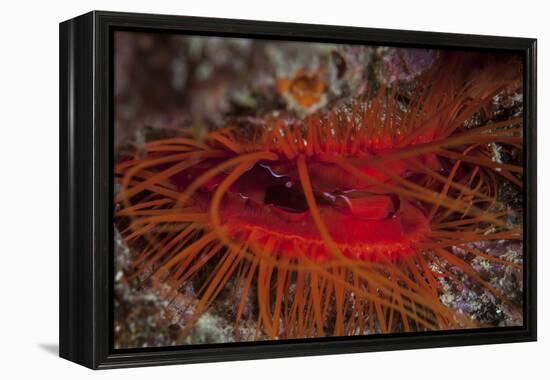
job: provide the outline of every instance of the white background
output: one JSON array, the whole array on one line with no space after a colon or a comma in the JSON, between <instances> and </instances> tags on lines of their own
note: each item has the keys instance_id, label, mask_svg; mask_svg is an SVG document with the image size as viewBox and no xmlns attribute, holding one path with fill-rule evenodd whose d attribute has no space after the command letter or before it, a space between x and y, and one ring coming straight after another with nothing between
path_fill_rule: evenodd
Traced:
<instances>
[{"instance_id":1,"label":"white background","mask_svg":"<svg viewBox=\"0 0 550 380\"><path fill-rule=\"evenodd\" d=\"M2 95L0 115L0 379L62 378L83 379L92 377L126 379L229 379L357 379L398 378L491 379L550 378L550 353L548 313L550 262L547 258L550 246L546 217L550 215L549 195L550 161L548 114L550 83L549 59L550 41L549 11L544 9L546 1L513 0L480 1L358 0L309 1L289 0L258 1L246 0L113 1L34 2L20 1L3 2L0 25L0 90ZM94 372L57 357L58 323L58 22L95 9L158 13L418 30L535 37L539 39L538 72L539 184L539 342L531 343L299 358L104 371Z\"/></svg>"}]
</instances>

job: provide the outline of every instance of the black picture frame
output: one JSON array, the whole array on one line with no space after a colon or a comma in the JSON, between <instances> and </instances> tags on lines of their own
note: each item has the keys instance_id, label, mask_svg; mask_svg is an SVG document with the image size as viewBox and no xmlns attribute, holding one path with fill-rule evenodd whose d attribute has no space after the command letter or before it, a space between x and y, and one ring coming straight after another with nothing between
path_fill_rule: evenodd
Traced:
<instances>
[{"instance_id":1,"label":"black picture frame","mask_svg":"<svg viewBox=\"0 0 550 380\"><path fill-rule=\"evenodd\" d=\"M93 369L314 355L469 345L535 341L537 336L536 261L536 39L454 34L303 24L94 11L60 23L60 306L60 356ZM254 38L384 45L388 46L450 48L514 51L522 54L524 61L524 170L524 211L524 325L520 327L398 334L364 337L206 345L198 347L155 348L119 351L112 350L112 249L113 245L112 210L113 187L112 182L113 138L112 117L112 65L113 53L112 38L114 30L132 30Z\"/></svg>"}]
</instances>

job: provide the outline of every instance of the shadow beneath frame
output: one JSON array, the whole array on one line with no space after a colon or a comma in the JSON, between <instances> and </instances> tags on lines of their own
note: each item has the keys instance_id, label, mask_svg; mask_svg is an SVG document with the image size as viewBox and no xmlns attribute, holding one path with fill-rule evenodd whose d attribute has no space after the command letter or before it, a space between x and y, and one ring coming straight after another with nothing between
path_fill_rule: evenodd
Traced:
<instances>
[{"instance_id":1,"label":"shadow beneath frame","mask_svg":"<svg viewBox=\"0 0 550 380\"><path fill-rule=\"evenodd\" d=\"M59 356L59 344L57 343L40 343L39 342L38 347L47 352L53 355L58 356Z\"/></svg>"}]
</instances>

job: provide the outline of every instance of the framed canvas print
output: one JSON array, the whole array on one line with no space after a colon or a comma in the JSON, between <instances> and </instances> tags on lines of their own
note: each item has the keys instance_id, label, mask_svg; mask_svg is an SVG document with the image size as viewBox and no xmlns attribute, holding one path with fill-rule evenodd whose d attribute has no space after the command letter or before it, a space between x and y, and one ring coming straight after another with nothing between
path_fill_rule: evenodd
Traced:
<instances>
[{"instance_id":1,"label":"framed canvas print","mask_svg":"<svg viewBox=\"0 0 550 380\"><path fill-rule=\"evenodd\" d=\"M60 245L60 356L92 368L104 368L527 341L536 340L536 39L464 35L156 15L92 12L60 24Z\"/></svg>"}]
</instances>

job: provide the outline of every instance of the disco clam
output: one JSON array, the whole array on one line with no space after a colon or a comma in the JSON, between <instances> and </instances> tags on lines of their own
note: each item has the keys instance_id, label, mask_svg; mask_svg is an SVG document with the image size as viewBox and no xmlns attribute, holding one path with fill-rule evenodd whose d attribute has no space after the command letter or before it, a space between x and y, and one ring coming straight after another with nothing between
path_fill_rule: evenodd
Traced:
<instances>
[{"instance_id":1,"label":"disco clam","mask_svg":"<svg viewBox=\"0 0 550 380\"><path fill-rule=\"evenodd\" d=\"M151 278L154 286L167 285L176 292L187 284L194 284L198 299L179 336L182 342L198 320L228 286L239 295L232 315L237 330L247 302L252 298L257 305L256 329L269 337L281 339L480 327L480 323L441 302L442 280L461 286L452 265L482 288L514 308L505 295L473 269L467 261L452 252L456 246L471 255L514 268L522 267L477 249L475 242L522 238L521 228L510 226L506 219L512 212L498 203L498 184L504 180L521 187L521 167L492 159L490 143L522 148L521 118L512 118L471 128L467 122L513 82L497 71L466 79L452 67L461 63L445 61L423 74L407 102L397 95L397 86L382 87L369 98L355 99L300 119L274 114L265 116L259 125L243 127L236 122L213 129L200 141L185 131L174 137L147 142L142 153L119 160L115 170L119 186L115 221L125 242L135 250L133 265L135 278Z\"/></svg>"}]
</instances>

